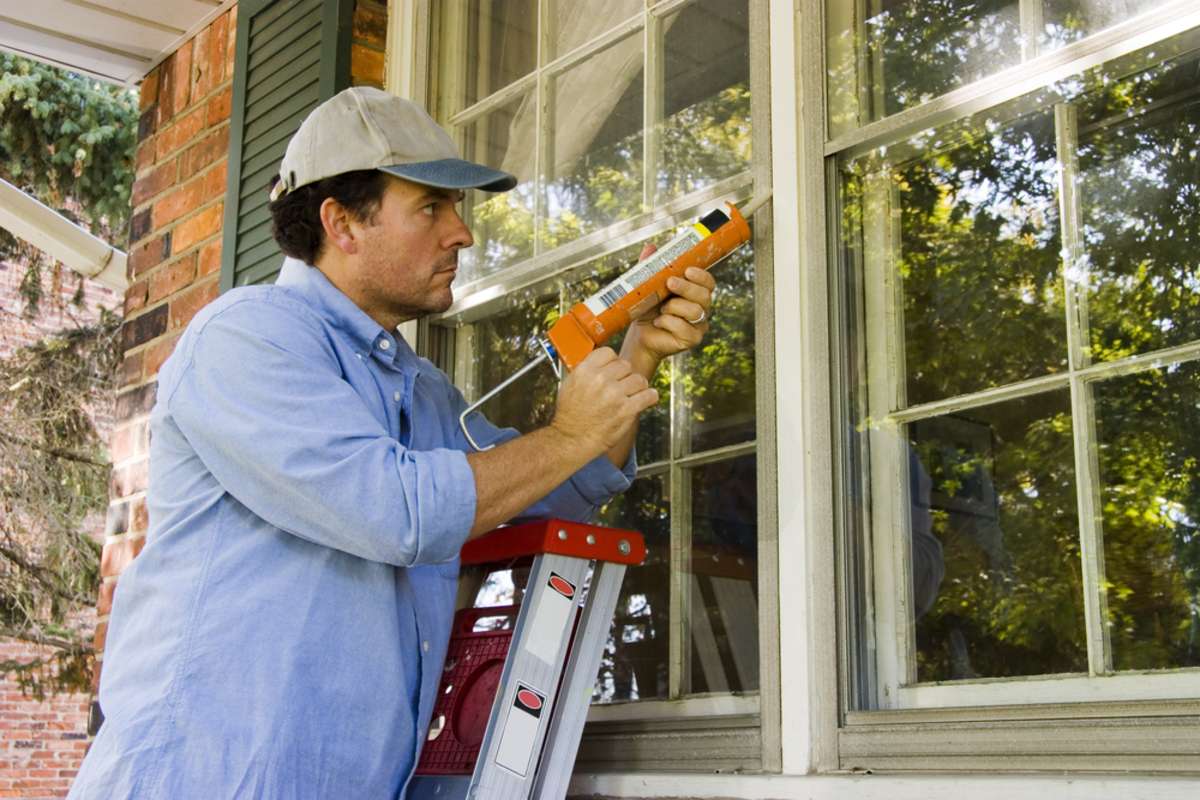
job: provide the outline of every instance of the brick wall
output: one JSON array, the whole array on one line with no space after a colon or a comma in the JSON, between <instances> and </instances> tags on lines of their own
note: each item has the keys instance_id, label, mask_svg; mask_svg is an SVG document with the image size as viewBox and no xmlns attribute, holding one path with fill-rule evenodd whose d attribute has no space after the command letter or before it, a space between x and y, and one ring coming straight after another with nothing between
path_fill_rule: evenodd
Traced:
<instances>
[{"instance_id":1,"label":"brick wall","mask_svg":"<svg viewBox=\"0 0 1200 800\"><path fill-rule=\"evenodd\" d=\"M102 558L102 586L98 606L98 670L103 668L102 653L113 594L121 572L142 549L148 526L146 503L148 444L147 418L155 400L157 374L190 319L218 294L224 200L226 190L237 11L235 6L152 71L141 84L141 116L136 161L129 267L130 286L124 301L125 321L122 331L123 358L117 402L116 426L110 441L114 466L107 537ZM386 35L386 3L358 0L354 17L352 52L352 83L382 86ZM93 732L101 720L93 718Z\"/></svg>"},{"instance_id":2,"label":"brick wall","mask_svg":"<svg viewBox=\"0 0 1200 800\"><path fill-rule=\"evenodd\" d=\"M89 697L87 693L65 693L40 700L23 694L14 678L0 679L0 798L48 798L65 796L86 749ZM65 270L56 277L47 273L43 277L44 294L36 314L27 316L19 288L26 266L0 261L0 359L57 331L92 324L99 316L99 308L117 309L121 300L112 290ZM0 638L0 660L28 663L51 652L16 640ZM106 435L107 417L95 419L102 437ZM90 615L80 623L89 627L94 623ZM82 290L79 304L72 302L78 290ZM96 532L97 538L103 533L101 524Z\"/></svg>"}]
</instances>

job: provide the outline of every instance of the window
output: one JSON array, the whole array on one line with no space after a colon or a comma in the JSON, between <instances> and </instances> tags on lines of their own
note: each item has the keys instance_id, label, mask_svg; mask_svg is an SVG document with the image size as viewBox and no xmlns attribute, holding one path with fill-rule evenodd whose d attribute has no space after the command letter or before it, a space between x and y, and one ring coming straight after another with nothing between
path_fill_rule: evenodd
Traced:
<instances>
[{"instance_id":1,"label":"window","mask_svg":"<svg viewBox=\"0 0 1200 800\"><path fill-rule=\"evenodd\" d=\"M830 1L828 7L827 96L834 268L839 327L835 358L848 390L840 420L845 516L841 553L849 562L845 667L849 674L843 764L903 767L921 762L896 736L925 741L901 722L1039 720L1094 719L1091 734L1071 755L1121 752L1123 760L1085 762L1085 768L1138 768L1133 718L1160 716L1171 702L1200 699L1200 439L1194 434L1200 402L1200 187L1196 167L1200 146L1200 23L1192 4L1163 2L869 0L865 3ZM968 764L986 739L950 748ZM1023 752L1010 733L1000 752ZM1057 703L1107 704L1087 711ZM887 716L878 709L932 712ZM1161 758L1154 768L1182 769ZM1041 740L1047 754L1066 753Z\"/></svg>"},{"instance_id":2,"label":"window","mask_svg":"<svg viewBox=\"0 0 1200 800\"><path fill-rule=\"evenodd\" d=\"M753 96L751 75L765 71L764 55L752 55L754 41L765 36L765 8L760 0L616 1L516 0L507 3L435 3L437 44L432 92L437 114L458 139L466 156L516 174L519 187L499 197L471 192L463 205L477 244L461 260L455 305L432 327L455 334L456 381L476 397L527 362L530 343L567 309L635 261L642 247L727 200L744 201L770 171L750 158L766 134L762 101ZM631 490L602 509L602 522L643 532L650 551L646 564L627 573L612 635L595 691L598 720L717 713L754 714L758 708L759 655L759 599L758 422L756 410L756 280L769 265L755 241L720 264L712 327L702 350L675 359L659 371L658 388L663 401L643 418L638 440L638 476ZM549 369L531 374L482 409L496 422L527 431L550 420L555 379ZM757 760L739 757L729 768L756 768Z\"/></svg>"}]
</instances>

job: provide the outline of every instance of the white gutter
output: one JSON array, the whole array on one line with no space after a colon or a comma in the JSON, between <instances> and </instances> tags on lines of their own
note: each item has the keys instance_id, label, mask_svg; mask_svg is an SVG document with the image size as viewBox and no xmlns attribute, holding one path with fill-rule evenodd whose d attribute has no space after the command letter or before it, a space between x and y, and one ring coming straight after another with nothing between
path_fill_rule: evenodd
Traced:
<instances>
[{"instance_id":1,"label":"white gutter","mask_svg":"<svg viewBox=\"0 0 1200 800\"><path fill-rule=\"evenodd\" d=\"M63 263L69 268L118 292L123 294L128 284L126 273L127 254L115 248L9 183L0 178L0 226Z\"/></svg>"}]
</instances>

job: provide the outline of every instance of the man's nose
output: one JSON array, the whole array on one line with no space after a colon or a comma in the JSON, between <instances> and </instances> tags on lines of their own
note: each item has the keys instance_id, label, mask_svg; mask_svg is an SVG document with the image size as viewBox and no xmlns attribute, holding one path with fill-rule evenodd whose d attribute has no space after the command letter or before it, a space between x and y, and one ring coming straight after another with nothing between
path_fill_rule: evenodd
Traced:
<instances>
[{"instance_id":1,"label":"man's nose","mask_svg":"<svg viewBox=\"0 0 1200 800\"><path fill-rule=\"evenodd\" d=\"M456 209L452 209L448 225L448 230L443 239L443 248L448 249L458 249L470 247L474 242L471 232Z\"/></svg>"}]
</instances>

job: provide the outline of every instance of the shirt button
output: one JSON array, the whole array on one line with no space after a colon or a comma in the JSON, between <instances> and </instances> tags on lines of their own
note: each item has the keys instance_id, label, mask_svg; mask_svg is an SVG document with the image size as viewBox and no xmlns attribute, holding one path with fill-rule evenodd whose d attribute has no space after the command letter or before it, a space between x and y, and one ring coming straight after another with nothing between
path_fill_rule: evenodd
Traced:
<instances>
[{"instance_id":1,"label":"shirt button","mask_svg":"<svg viewBox=\"0 0 1200 800\"><path fill-rule=\"evenodd\" d=\"M401 402L402 397L401 393L398 389L393 395L394 401L398 403Z\"/></svg>"},{"instance_id":2,"label":"shirt button","mask_svg":"<svg viewBox=\"0 0 1200 800\"><path fill-rule=\"evenodd\" d=\"M379 343L379 348L383 350L387 350L390 348L390 344L389 340L385 339L381 339Z\"/></svg>"},{"instance_id":3,"label":"shirt button","mask_svg":"<svg viewBox=\"0 0 1200 800\"><path fill-rule=\"evenodd\" d=\"M429 652L430 648L430 644L427 640L422 642L422 650L425 652Z\"/></svg>"}]
</instances>

